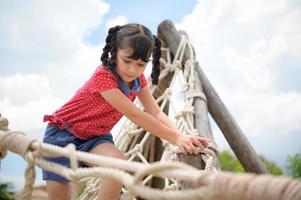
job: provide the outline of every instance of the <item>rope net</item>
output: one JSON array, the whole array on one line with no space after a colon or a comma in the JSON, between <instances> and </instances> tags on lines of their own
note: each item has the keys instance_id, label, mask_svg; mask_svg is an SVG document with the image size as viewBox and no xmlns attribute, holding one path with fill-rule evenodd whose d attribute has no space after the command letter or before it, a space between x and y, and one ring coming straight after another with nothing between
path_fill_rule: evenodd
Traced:
<instances>
[{"instance_id":1,"label":"rope net","mask_svg":"<svg viewBox=\"0 0 301 200\"><path fill-rule=\"evenodd\" d=\"M92 200L101 198L98 193L102 178L111 178L123 184L121 199L130 200L139 198L150 199L172 199L176 200L211 199L222 199L227 200L248 199L288 199L301 200L301 185L300 181L285 177L275 177L270 175L238 174L222 172L216 167L216 158L217 146L213 141L209 141L209 147L203 150L200 155L205 164L204 169L200 170L179 161L179 148L162 139L163 151L160 159L156 158L155 150L158 146L156 138L149 133L127 119L115 140L116 146L127 155L128 160L122 160L76 151L74 145L71 144L63 148L48 144L42 143L25 136L22 132L10 131L8 127L8 121L0 116L0 154L1 160L5 157L7 150L11 151L22 156L29 163L25 172L25 185L23 190L20 194L20 199L30 199L35 178L35 166L61 175L73 182L83 182L87 185L81 195L77 197L78 190L73 186L71 199ZM176 126L181 133L192 135L199 135L197 130L194 126L194 112L193 101L195 97L201 98L204 102L208 102L205 95L195 88L195 59L192 46L187 38L183 34L181 41L173 58L168 48L161 48L166 57L160 59L162 70L160 77L160 82L172 74L170 85L162 93L156 100L160 107L170 118L174 118ZM171 89L175 83L180 84L184 96L184 106L177 112ZM70 159L71 166L70 168L44 160L43 156L64 156ZM78 161L89 163L97 167L81 168L77 167ZM163 180L160 188L151 187L155 177ZM148 83L153 94L161 89L159 85L152 85L149 78ZM187 48L190 53L190 58L183 62L184 53ZM181 186L183 182L190 183L191 187L186 189ZM139 101L134 101L138 108L143 109Z\"/></svg>"}]
</instances>

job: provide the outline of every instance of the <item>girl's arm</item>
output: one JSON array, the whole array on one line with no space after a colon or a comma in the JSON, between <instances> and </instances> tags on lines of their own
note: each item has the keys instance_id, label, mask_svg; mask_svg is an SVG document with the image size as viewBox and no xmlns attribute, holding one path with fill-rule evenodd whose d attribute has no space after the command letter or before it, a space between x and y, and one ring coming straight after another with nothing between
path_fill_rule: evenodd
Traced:
<instances>
[{"instance_id":1,"label":"girl's arm","mask_svg":"<svg viewBox=\"0 0 301 200\"><path fill-rule=\"evenodd\" d=\"M140 101L144 107L146 111L147 112L162 123L178 132L177 128L174 124L169 118L160 108L154 98L149 88L145 87L140 90L140 91L138 95ZM207 149L209 140L208 138L200 137L196 136L196 137L189 136L179 133L180 135L180 140L177 145L182 149L184 149L180 147L183 146L185 150L189 152L190 153L195 150L195 146L197 146L201 149L198 150L202 150L205 146ZM185 148L185 147L187 143L191 147Z\"/></svg>"},{"instance_id":2,"label":"girl's arm","mask_svg":"<svg viewBox=\"0 0 301 200\"><path fill-rule=\"evenodd\" d=\"M138 97L140 101L145 109L145 111L164 124L169 127L176 130L177 129L176 127L164 112L162 112L162 111L155 100L148 87L143 87L140 91L138 95Z\"/></svg>"},{"instance_id":3,"label":"girl's arm","mask_svg":"<svg viewBox=\"0 0 301 200\"><path fill-rule=\"evenodd\" d=\"M155 118L153 114L157 112L158 107L149 106L149 104L146 109L147 112L144 112L139 109L118 89L114 89L110 90L106 90L99 93L113 106L120 112L126 116L129 119L139 126L148 131L154 135L169 141L170 142L179 146L179 147L185 154L186 152L193 153L198 153L200 149L204 148L200 141L206 141L206 139L199 137L190 137L183 135L177 131L174 127L170 127L169 120L162 122ZM144 87L139 94L139 98L147 99L149 94L152 96L149 91L148 87Z\"/></svg>"}]
</instances>

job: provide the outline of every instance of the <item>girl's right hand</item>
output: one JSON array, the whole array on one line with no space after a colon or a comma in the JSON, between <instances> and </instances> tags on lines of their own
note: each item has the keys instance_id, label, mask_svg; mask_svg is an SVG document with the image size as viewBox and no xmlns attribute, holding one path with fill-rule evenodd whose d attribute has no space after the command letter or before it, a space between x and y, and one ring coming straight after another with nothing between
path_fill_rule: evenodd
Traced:
<instances>
[{"instance_id":1,"label":"girl's right hand","mask_svg":"<svg viewBox=\"0 0 301 200\"><path fill-rule=\"evenodd\" d=\"M204 149L208 147L208 143L209 139L204 137L195 136L185 135L179 135L178 140L177 138L176 144L179 148L184 154L194 154L196 155L202 152L203 152Z\"/></svg>"}]
</instances>

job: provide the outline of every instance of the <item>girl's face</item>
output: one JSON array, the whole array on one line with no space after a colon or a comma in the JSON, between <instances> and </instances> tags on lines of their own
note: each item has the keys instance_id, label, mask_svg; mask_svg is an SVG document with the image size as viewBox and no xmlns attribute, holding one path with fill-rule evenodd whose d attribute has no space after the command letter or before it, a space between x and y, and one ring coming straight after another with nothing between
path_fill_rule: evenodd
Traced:
<instances>
[{"instance_id":1,"label":"girl's face","mask_svg":"<svg viewBox=\"0 0 301 200\"><path fill-rule=\"evenodd\" d=\"M129 58L131 55L131 50L129 49L121 49L123 50L118 50L117 55L117 64L116 71L123 80L127 83L131 83L133 80L142 75L146 67L147 63L140 59L136 60Z\"/></svg>"}]
</instances>

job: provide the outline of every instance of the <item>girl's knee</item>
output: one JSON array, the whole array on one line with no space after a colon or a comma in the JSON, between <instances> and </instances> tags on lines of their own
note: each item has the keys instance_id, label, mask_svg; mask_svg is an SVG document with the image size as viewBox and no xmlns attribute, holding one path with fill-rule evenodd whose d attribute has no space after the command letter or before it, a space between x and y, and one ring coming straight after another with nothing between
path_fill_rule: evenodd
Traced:
<instances>
[{"instance_id":1,"label":"girl's knee","mask_svg":"<svg viewBox=\"0 0 301 200\"><path fill-rule=\"evenodd\" d=\"M124 160L128 160L127 159L123 152L120 151L117 147L112 144L108 143L103 143L105 144L101 144L92 149L90 152L91 153L105 156L112 157Z\"/></svg>"},{"instance_id":2,"label":"girl's knee","mask_svg":"<svg viewBox=\"0 0 301 200\"><path fill-rule=\"evenodd\" d=\"M69 195L69 184L67 183L61 183L54 181L48 180L46 181L47 187L48 199L51 200L57 199L62 200L67 200Z\"/></svg>"},{"instance_id":3,"label":"girl's knee","mask_svg":"<svg viewBox=\"0 0 301 200\"><path fill-rule=\"evenodd\" d=\"M127 160L127 158L124 153L119 150L116 148L116 151L112 152L108 155L107 156L123 160Z\"/></svg>"},{"instance_id":4,"label":"girl's knee","mask_svg":"<svg viewBox=\"0 0 301 200\"><path fill-rule=\"evenodd\" d=\"M116 158L124 160L127 160L127 158L123 152L119 151L119 153L114 157Z\"/></svg>"}]
</instances>

